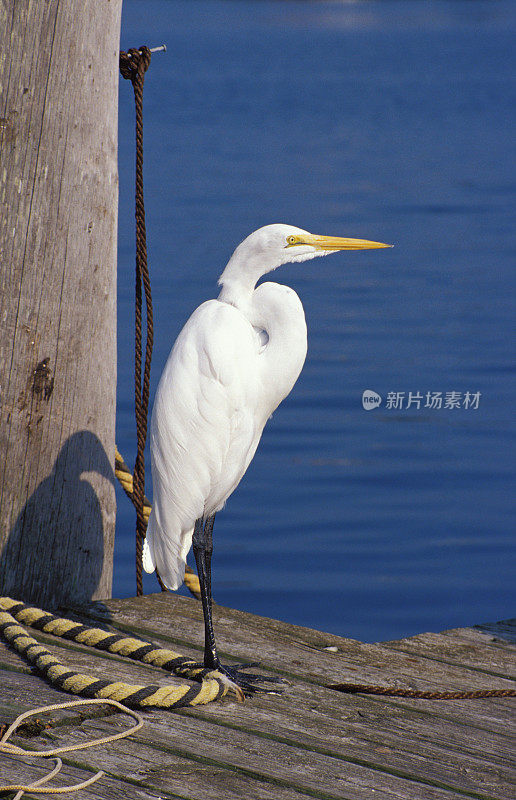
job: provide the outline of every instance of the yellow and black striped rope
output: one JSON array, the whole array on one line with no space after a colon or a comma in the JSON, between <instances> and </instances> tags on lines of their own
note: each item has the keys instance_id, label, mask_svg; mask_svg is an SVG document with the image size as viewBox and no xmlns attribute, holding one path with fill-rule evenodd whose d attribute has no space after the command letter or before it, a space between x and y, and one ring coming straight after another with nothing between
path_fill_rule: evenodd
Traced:
<instances>
[{"instance_id":1,"label":"yellow and black striped rope","mask_svg":"<svg viewBox=\"0 0 516 800\"><path fill-rule=\"evenodd\" d=\"M97 628L90 628L71 620L57 617L50 613L7 597L0 597L0 635L13 647L55 687L82 697L112 699L130 706L154 706L174 708L204 704L218 699L228 693L228 684L225 676L175 652L132 637L113 633ZM161 687L157 685L142 686L104 680L70 670L22 628L17 622L23 623L40 631L156 666L182 677L198 681L201 685ZM240 693L237 698L242 701L245 697Z\"/></svg>"},{"instance_id":2,"label":"yellow and black striped rope","mask_svg":"<svg viewBox=\"0 0 516 800\"><path fill-rule=\"evenodd\" d=\"M127 496L133 503L133 476L116 446L115 448L115 475ZM190 567L186 564L184 582L190 592L196 599L201 600L199 578ZM143 510L145 522L147 525L152 506L148 498L144 495L144 505ZM167 590L162 583L156 569L156 571L162 590Z\"/></svg>"},{"instance_id":3,"label":"yellow and black striped rope","mask_svg":"<svg viewBox=\"0 0 516 800\"><path fill-rule=\"evenodd\" d=\"M133 476L116 446L115 447L115 475L129 499L133 502ZM144 496L144 506L143 510L146 524L149 518L152 506L150 502L146 496Z\"/></svg>"}]
</instances>

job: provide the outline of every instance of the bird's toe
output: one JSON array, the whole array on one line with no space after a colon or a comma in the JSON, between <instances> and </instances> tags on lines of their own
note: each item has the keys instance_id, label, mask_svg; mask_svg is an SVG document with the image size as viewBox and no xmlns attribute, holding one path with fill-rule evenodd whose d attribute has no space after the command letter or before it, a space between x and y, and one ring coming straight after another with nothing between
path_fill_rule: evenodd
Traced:
<instances>
[{"instance_id":1,"label":"bird's toe","mask_svg":"<svg viewBox=\"0 0 516 800\"><path fill-rule=\"evenodd\" d=\"M232 686L231 687L239 696L242 692L245 696L251 696L257 693L263 693L276 694L280 691L279 687L269 688L259 685L262 683L273 683L277 684L286 683L283 679L265 675L243 671L250 667L256 667L260 664L256 662L240 664L230 666L222 665L218 666L217 671L221 672Z\"/></svg>"}]
</instances>

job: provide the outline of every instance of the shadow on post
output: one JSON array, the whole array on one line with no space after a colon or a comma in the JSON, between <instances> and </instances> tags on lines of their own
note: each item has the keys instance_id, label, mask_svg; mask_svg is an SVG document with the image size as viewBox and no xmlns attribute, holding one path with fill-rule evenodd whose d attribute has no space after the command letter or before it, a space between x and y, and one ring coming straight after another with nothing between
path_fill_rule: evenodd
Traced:
<instances>
[{"instance_id":1,"label":"shadow on post","mask_svg":"<svg viewBox=\"0 0 516 800\"><path fill-rule=\"evenodd\" d=\"M39 484L19 514L0 557L0 592L7 596L37 604L43 608L50 608L69 603L86 603L97 596L102 575L105 587L107 574L110 588L112 568L112 546L105 548L102 506L102 497L114 490L114 470L100 441L91 431L81 431L72 435L62 447L51 474ZM104 596L111 595L104 587ZM111 563L103 564L106 556Z\"/></svg>"}]
</instances>

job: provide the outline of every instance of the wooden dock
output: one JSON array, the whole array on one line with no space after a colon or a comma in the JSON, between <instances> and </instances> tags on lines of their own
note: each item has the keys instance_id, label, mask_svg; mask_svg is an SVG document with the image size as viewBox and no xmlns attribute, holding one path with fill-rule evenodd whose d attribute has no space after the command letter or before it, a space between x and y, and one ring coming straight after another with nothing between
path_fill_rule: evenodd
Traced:
<instances>
[{"instance_id":1,"label":"wooden dock","mask_svg":"<svg viewBox=\"0 0 516 800\"><path fill-rule=\"evenodd\" d=\"M516 775L511 727L515 720L516 700L503 698L457 701L431 701L344 694L324 687L326 683L351 682L431 690L489 688L514 689L516 659L515 628L509 623L492 627L459 629L372 645L216 606L214 616L220 652L228 663L260 659L265 672L286 679L282 694L257 695L241 705L229 696L214 704L178 711L144 710L145 726L132 737L64 756L64 769L51 785L61 786L82 781L101 769L107 773L96 784L67 796L85 800L153 800L175 798L186 800L299 800L310 797L322 800L458 800L462 798L509 800L516 797ZM76 616L84 623L121 630L199 659L202 648L202 612L199 602L168 593L92 604ZM13 720L21 712L37 706L66 701L70 696L55 690L30 671L16 653L0 642L0 725ZM72 668L115 680L143 683L180 683L178 679L150 666L30 631ZM43 718L50 722L11 740L28 748L43 749L112 733L126 727L128 720L118 715L83 720L72 710ZM27 782L48 772L48 768L0 754L0 783Z\"/></svg>"}]
</instances>

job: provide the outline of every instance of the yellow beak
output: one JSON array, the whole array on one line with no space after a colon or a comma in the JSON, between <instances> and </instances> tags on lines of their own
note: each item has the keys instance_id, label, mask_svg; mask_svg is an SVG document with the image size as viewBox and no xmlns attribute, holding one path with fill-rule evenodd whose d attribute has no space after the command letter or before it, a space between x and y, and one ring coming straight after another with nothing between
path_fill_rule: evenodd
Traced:
<instances>
[{"instance_id":1,"label":"yellow beak","mask_svg":"<svg viewBox=\"0 0 516 800\"><path fill-rule=\"evenodd\" d=\"M392 247L392 245L361 239L335 237L329 236L313 235L307 235L299 236L296 244L304 244L312 246L316 248L329 251L344 250L352 250L371 249Z\"/></svg>"}]
</instances>

